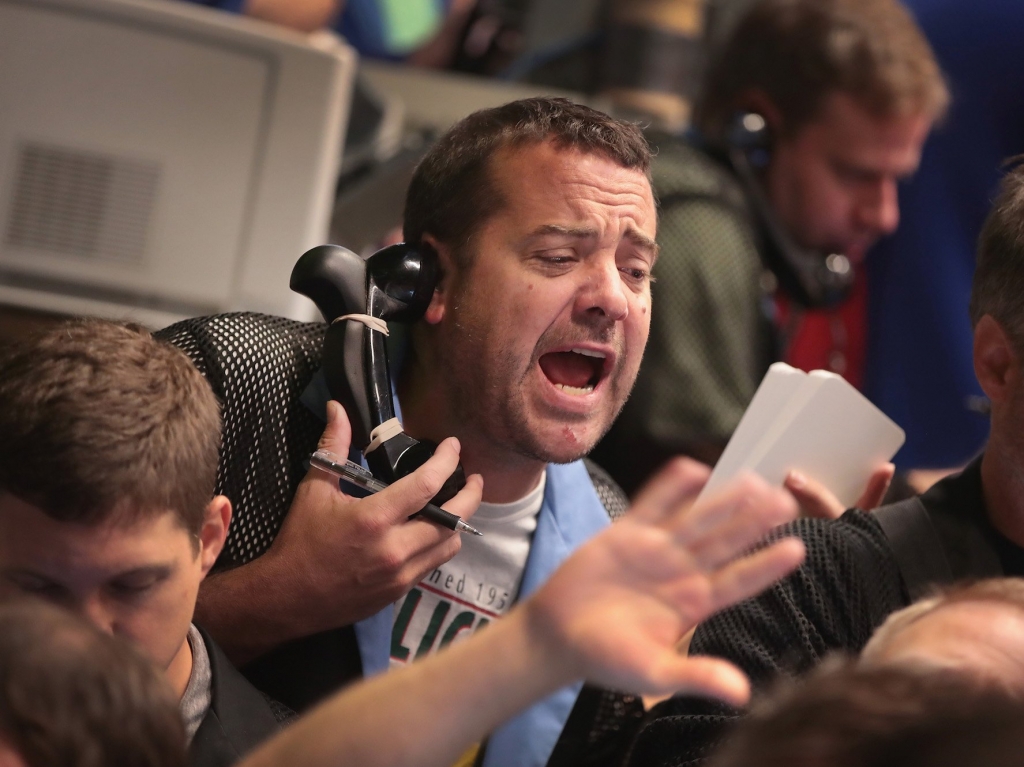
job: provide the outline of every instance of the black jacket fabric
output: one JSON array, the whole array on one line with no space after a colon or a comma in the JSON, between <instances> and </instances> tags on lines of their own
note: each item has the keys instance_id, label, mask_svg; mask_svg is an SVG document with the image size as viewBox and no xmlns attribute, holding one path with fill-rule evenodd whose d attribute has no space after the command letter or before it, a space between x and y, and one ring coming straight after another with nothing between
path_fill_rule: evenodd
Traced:
<instances>
[{"instance_id":1,"label":"black jacket fabric","mask_svg":"<svg viewBox=\"0 0 1024 767\"><path fill-rule=\"evenodd\" d=\"M907 605L910 601L890 543L872 514L853 509L834 521L802 519L781 528L772 536L797 535L807 547L807 560L798 570L762 594L711 617L697 628L690 649L691 654L719 656L735 663L750 676L756 696L781 675L802 675L831 652L859 653L877 626L891 613ZM653 708L633 747L630 765L677 767L701 764L740 714L725 705L678 696ZM999 556L1005 574L1024 575L1024 550L999 534L989 523L983 497L979 459L959 474L943 480L921 497L956 579L971 577L971 564L963 547L968 527L981 534Z\"/></svg>"},{"instance_id":2,"label":"black jacket fabric","mask_svg":"<svg viewBox=\"0 0 1024 767\"><path fill-rule=\"evenodd\" d=\"M253 687L232 665L223 652L204 630L199 628L208 652L211 668L212 695L210 708L196 732L189 749L188 767L229 767L263 741L280 730L281 725L295 716L290 710L268 698Z\"/></svg>"}]
</instances>

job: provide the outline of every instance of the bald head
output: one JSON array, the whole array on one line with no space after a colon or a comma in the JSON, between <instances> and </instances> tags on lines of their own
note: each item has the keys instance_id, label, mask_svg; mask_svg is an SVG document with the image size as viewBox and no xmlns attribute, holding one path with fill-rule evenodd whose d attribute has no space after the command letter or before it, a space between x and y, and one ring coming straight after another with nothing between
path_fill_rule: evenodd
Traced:
<instances>
[{"instance_id":1,"label":"bald head","mask_svg":"<svg viewBox=\"0 0 1024 767\"><path fill-rule=\"evenodd\" d=\"M940 669L969 674L980 681L994 683L1019 694L1024 694L1024 581L1017 579L993 579L953 589L937 596L925 599L891 615L870 640L862 654L862 663L874 666L886 665L930 669Z\"/></svg>"}]
</instances>

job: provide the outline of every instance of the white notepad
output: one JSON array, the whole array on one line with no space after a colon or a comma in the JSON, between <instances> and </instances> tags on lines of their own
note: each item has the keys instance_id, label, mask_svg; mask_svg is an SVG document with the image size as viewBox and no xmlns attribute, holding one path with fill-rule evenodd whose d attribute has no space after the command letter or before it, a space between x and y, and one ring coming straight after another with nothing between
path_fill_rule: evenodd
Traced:
<instances>
[{"instance_id":1,"label":"white notepad","mask_svg":"<svg viewBox=\"0 0 1024 767\"><path fill-rule=\"evenodd\" d=\"M874 469L892 458L905 439L904 431L840 376L819 369L808 374L782 363L775 363L769 369L700 496L708 496L744 469L756 473L773 485L781 486L786 475L795 469L824 485L846 506L853 506L863 491Z\"/></svg>"}]
</instances>

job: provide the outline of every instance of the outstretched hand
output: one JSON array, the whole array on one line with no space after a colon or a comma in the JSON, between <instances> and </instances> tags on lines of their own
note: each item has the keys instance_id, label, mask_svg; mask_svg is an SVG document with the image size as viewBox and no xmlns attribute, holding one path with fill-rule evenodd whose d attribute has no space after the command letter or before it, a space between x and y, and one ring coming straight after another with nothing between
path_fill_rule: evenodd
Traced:
<instances>
[{"instance_id":1,"label":"outstretched hand","mask_svg":"<svg viewBox=\"0 0 1024 767\"><path fill-rule=\"evenodd\" d=\"M734 665L718 659L679 655L674 647L680 638L704 618L727 606L757 593L801 564L805 552L801 541L789 537L750 553L770 529L795 517L798 509L791 495L753 476L742 477L705 502L692 505L708 474L707 467L687 459L677 459L660 472L637 498L630 513L579 549L525 606L537 634L554 649L553 662L565 664L590 681L617 689L653 693L681 691L718 697L738 706L750 696L747 679Z\"/></svg>"}]
</instances>

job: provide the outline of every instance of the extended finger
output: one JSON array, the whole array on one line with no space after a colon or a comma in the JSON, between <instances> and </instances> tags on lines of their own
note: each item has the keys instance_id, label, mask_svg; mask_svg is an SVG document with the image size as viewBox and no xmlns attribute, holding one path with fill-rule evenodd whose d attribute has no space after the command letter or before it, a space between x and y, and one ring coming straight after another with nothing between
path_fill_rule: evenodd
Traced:
<instances>
[{"instance_id":1,"label":"extended finger","mask_svg":"<svg viewBox=\"0 0 1024 767\"><path fill-rule=\"evenodd\" d=\"M712 590L712 613L756 595L793 571L804 561L806 550L801 540L791 537L787 537L723 567L711 576Z\"/></svg>"},{"instance_id":2,"label":"extended finger","mask_svg":"<svg viewBox=\"0 0 1024 767\"><path fill-rule=\"evenodd\" d=\"M686 514L677 514L666 520L666 526L678 542L690 546L695 553L710 547L721 550L720 554L709 553L712 557L701 564L710 565L748 545L773 527L795 518L797 510L796 503L787 492L769 486L762 478L746 473L728 484L724 490L697 504Z\"/></svg>"},{"instance_id":3,"label":"extended finger","mask_svg":"<svg viewBox=\"0 0 1024 767\"><path fill-rule=\"evenodd\" d=\"M458 464L461 447L457 439L450 437L442 441L433 454L425 463L410 474L401 478L374 496L374 505L386 521L393 524L403 522L419 511L435 496L449 476L454 472Z\"/></svg>"},{"instance_id":4,"label":"extended finger","mask_svg":"<svg viewBox=\"0 0 1024 767\"><path fill-rule=\"evenodd\" d=\"M450 541L452 537L462 535L419 516L398 526L390 533L395 546L410 559L420 556ZM444 504L442 508L464 519L469 519L479 506L483 487L483 479L478 473L467 478L467 484L457 495Z\"/></svg>"},{"instance_id":5,"label":"extended finger","mask_svg":"<svg viewBox=\"0 0 1024 767\"><path fill-rule=\"evenodd\" d=\"M639 492L631 506L630 513L645 521L656 522L673 513L677 513L692 504L706 483L710 473L710 468L703 464L685 457L680 457L672 460L651 479Z\"/></svg>"},{"instance_id":6,"label":"extended finger","mask_svg":"<svg viewBox=\"0 0 1024 767\"><path fill-rule=\"evenodd\" d=\"M796 504L786 492L779 489L770 489L750 496L736 505L730 515L718 517L718 522L704 531L702 535L688 542L687 546L697 565L704 570L711 570L720 567L751 548L763 539L768 532L778 526L793 519L796 513Z\"/></svg>"},{"instance_id":7,"label":"extended finger","mask_svg":"<svg viewBox=\"0 0 1024 767\"><path fill-rule=\"evenodd\" d=\"M477 474L468 476L466 485L452 498L443 504L441 508L454 514L465 520L475 514L481 503L484 484L483 475Z\"/></svg>"},{"instance_id":8,"label":"extended finger","mask_svg":"<svg viewBox=\"0 0 1024 767\"><path fill-rule=\"evenodd\" d=\"M698 695L716 698L736 707L746 705L750 696L749 681L740 669L727 661L718 658L698 656L684 656L671 651L661 651L660 663L650 672L643 692L653 694L670 692L683 695Z\"/></svg>"},{"instance_id":9,"label":"extended finger","mask_svg":"<svg viewBox=\"0 0 1024 767\"><path fill-rule=\"evenodd\" d=\"M881 504L895 474L895 465L887 462L875 470L869 480L867 487L855 505L862 510L873 510Z\"/></svg>"}]
</instances>

